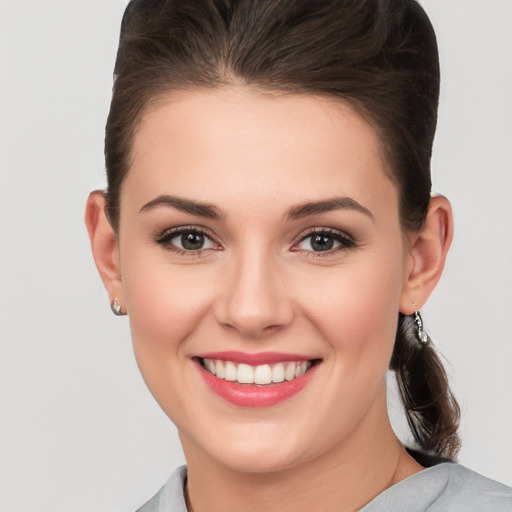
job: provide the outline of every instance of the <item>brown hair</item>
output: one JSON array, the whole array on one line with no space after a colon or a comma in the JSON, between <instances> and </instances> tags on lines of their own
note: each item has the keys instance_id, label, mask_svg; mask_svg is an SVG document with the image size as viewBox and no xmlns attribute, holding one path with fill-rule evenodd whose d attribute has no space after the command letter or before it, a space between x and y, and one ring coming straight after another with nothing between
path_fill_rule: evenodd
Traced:
<instances>
[{"instance_id":1,"label":"brown hair","mask_svg":"<svg viewBox=\"0 0 512 512\"><path fill-rule=\"evenodd\" d=\"M130 167L130 154L134 133L147 107L173 90L212 88L239 82L260 89L302 94L326 95L350 103L378 131L389 166L390 176L398 188L401 220L404 229L418 230L426 215L431 193L430 159L437 118L439 87L439 64L435 34L426 14L415 0L132 0L125 11L115 69L112 103L106 127L105 151L108 185L106 196L108 217L117 232L119 221L119 204L123 181ZM399 389L411 430L420 448L431 456L456 457L459 445L458 435L459 408L449 388L446 374L432 344L422 345L416 340L411 319L400 314L395 346L390 368L396 372Z\"/></svg>"}]
</instances>

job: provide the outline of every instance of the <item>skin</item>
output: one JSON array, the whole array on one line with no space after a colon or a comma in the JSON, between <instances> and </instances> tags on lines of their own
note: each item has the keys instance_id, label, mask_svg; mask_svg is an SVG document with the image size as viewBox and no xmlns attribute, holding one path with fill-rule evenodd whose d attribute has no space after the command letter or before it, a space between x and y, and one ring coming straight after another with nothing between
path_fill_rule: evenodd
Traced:
<instances>
[{"instance_id":1,"label":"skin","mask_svg":"<svg viewBox=\"0 0 512 512\"><path fill-rule=\"evenodd\" d=\"M324 511L358 510L386 488L422 469L403 449L390 426L386 408L385 375L392 352L399 311L409 315L422 306L440 278L452 234L450 203L443 197L432 198L427 218L420 232L404 232L400 224L397 190L389 178L376 132L346 104L323 98L265 93L240 87L174 93L145 115L135 135L131 166L122 192L119 234L114 233L104 214L104 194L96 192L89 197L86 218L95 260L112 302L115 296L129 316L135 355L143 377L159 404L178 427L189 469L187 496L190 511L246 511L270 509L305 511L321 506ZM251 353L269 351L299 354L321 360L311 381L301 392L278 405L264 408L241 408L223 401L204 384L193 357L201 352L235 350ZM182 226L205 229L210 239L200 252L175 252L180 236L161 242L164 231ZM292 218L288 215L298 204L348 197L366 209L342 208ZM144 207L164 194L213 206L220 219L184 212L166 203ZM353 242L337 242L331 251L314 251L308 237L312 229L340 233Z\"/></svg>"}]
</instances>

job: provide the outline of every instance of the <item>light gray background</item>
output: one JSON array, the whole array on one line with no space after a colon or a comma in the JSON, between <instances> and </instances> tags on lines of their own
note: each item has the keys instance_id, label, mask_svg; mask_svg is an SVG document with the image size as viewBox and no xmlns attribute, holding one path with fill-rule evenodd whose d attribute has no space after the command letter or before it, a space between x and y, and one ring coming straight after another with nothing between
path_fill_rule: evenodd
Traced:
<instances>
[{"instance_id":1,"label":"light gray background","mask_svg":"<svg viewBox=\"0 0 512 512\"><path fill-rule=\"evenodd\" d=\"M129 512L154 493L183 458L175 430L146 390L132 356L127 319L114 318L93 263L82 218L87 192L103 186L102 140L110 94L111 76L124 0L0 0L0 213L1 441L0 508L2 512ZM433 167L435 190L451 198L455 213L456 235L443 280L423 313L427 328L445 355L463 411L461 463L492 477L512 485L512 262L512 2L503 0L431 0L423 2L438 32L444 81Z\"/></svg>"}]
</instances>

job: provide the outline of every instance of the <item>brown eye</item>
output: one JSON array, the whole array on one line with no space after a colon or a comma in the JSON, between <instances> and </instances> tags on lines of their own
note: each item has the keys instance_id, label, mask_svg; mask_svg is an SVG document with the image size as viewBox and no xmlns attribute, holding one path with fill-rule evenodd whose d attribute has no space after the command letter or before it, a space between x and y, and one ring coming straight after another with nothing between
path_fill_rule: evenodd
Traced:
<instances>
[{"instance_id":1,"label":"brown eye","mask_svg":"<svg viewBox=\"0 0 512 512\"><path fill-rule=\"evenodd\" d=\"M328 231L314 231L303 237L295 246L293 250L298 251L304 251L316 253L335 251L356 246L354 241L346 235L337 231Z\"/></svg>"},{"instance_id":2,"label":"brown eye","mask_svg":"<svg viewBox=\"0 0 512 512\"><path fill-rule=\"evenodd\" d=\"M182 234L180 240L182 248L188 250L198 250L202 249L205 243L205 236L201 233L191 232Z\"/></svg>"},{"instance_id":3,"label":"brown eye","mask_svg":"<svg viewBox=\"0 0 512 512\"><path fill-rule=\"evenodd\" d=\"M160 244L171 250L186 252L192 252L218 248L218 245L207 235L201 231L188 228L190 229L175 229L162 234L157 241Z\"/></svg>"},{"instance_id":4,"label":"brown eye","mask_svg":"<svg viewBox=\"0 0 512 512\"><path fill-rule=\"evenodd\" d=\"M329 250L333 248L335 242L333 238L329 236L320 234L317 234L310 237L310 245L314 251L324 251Z\"/></svg>"}]
</instances>

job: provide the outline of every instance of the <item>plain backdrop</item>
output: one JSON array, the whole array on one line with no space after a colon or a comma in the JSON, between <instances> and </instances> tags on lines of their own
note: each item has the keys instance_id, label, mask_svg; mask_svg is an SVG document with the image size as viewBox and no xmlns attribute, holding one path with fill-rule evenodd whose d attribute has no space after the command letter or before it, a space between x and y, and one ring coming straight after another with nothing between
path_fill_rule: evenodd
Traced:
<instances>
[{"instance_id":1,"label":"plain backdrop","mask_svg":"<svg viewBox=\"0 0 512 512\"><path fill-rule=\"evenodd\" d=\"M127 512L135 509L158 489L176 466L184 462L175 429L147 392L133 358L127 319L113 316L91 256L82 216L88 191L104 186L103 140L119 26L125 0L0 0L0 216L1 442L0 505L1 512ZM446 360L463 412L460 462L488 476L512 485L512 41L512 3L508 0L427 0L423 2L437 31L441 54L442 93L433 167L435 190L450 197L454 209L456 234L444 277L423 313L426 326ZM402 428L392 399L393 420Z\"/></svg>"}]
</instances>

